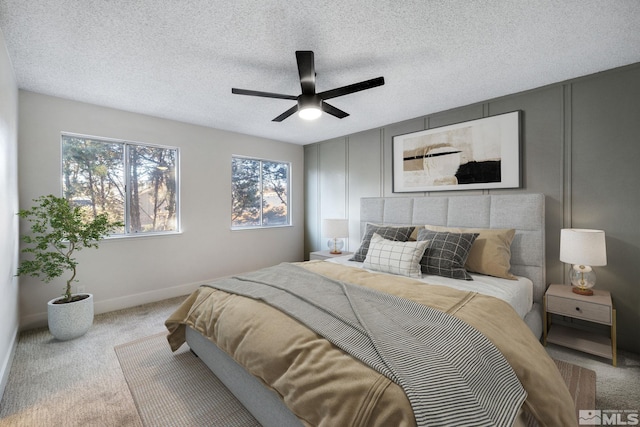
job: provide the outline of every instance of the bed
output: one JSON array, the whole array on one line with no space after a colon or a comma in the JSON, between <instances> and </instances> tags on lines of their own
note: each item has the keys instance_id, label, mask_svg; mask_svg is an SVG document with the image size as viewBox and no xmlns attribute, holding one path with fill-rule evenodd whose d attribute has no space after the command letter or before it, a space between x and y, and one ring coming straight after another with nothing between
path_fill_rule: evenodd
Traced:
<instances>
[{"instance_id":1,"label":"bed","mask_svg":"<svg viewBox=\"0 0 640 427\"><path fill-rule=\"evenodd\" d=\"M196 290L166 322L170 346L175 350L185 341L263 426L405 425L456 425L466 421L474 425L526 425L576 425L574 404L555 365L538 342L542 329L541 303L545 288L544 237L544 196L539 194L468 196L368 198L361 199L361 234L370 239L357 250L361 258L286 264L220 281ZM425 266L419 266L417 278L413 261L410 269L394 275L372 263L380 249L402 250L403 256L415 257L443 236L481 236L510 230L507 278L470 273L471 280L457 280L423 273ZM340 312L329 321L323 317L328 309L315 306L319 293L349 301L361 325L351 326L351 314ZM362 329L378 329L389 337L372 339L375 356L359 346ZM419 232L403 238L384 238L377 232L418 227ZM400 311L406 310L418 314L414 325ZM394 354L399 347L412 348L411 354ZM450 379L438 369L455 371ZM451 394L444 402L438 401L437 395ZM284 307L287 299L297 302ZM427 347L421 340L433 340Z\"/></svg>"}]
</instances>

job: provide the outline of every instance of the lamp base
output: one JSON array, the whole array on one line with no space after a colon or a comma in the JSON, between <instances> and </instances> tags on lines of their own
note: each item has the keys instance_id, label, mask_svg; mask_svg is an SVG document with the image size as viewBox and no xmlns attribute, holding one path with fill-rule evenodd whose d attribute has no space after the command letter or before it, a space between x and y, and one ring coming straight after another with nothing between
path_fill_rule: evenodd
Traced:
<instances>
[{"instance_id":1,"label":"lamp base","mask_svg":"<svg viewBox=\"0 0 640 427\"><path fill-rule=\"evenodd\" d=\"M574 286L572 286L572 292L581 295L587 296L591 296L595 293L590 289L588 288L581 288Z\"/></svg>"},{"instance_id":2,"label":"lamp base","mask_svg":"<svg viewBox=\"0 0 640 427\"><path fill-rule=\"evenodd\" d=\"M344 246L344 241L340 238L332 238L328 240L327 245L331 254L339 254L343 253L341 251Z\"/></svg>"}]
</instances>

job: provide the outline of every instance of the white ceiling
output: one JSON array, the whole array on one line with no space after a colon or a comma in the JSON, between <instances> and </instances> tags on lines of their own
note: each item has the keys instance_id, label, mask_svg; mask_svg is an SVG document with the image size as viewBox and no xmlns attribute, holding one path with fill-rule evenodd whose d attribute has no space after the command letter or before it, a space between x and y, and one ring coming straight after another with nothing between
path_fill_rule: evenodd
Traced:
<instances>
[{"instance_id":1,"label":"white ceiling","mask_svg":"<svg viewBox=\"0 0 640 427\"><path fill-rule=\"evenodd\" d=\"M0 0L0 23L20 89L237 132L301 144L328 139L640 61L640 1L634 0L302 0ZM386 85L331 100L331 104L351 114L343 120L325 114L316 122L307 122L294 115L280 123L270 121L296 102L231 94L232 87L298 95L300 90L294 51L314 50L318 92L380 76L385 77Z\"/></svg>"}]
</instances>

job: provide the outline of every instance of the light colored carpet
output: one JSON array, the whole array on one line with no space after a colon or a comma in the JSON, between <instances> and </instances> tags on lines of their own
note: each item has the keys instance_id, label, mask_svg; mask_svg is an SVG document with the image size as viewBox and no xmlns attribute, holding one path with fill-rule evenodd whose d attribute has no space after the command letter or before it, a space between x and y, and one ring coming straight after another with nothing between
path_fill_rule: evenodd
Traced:
<instances>
[{"instance_id":1,"label":"light colored carpet","mask_svg":"<svg viewBox=\"0 0 640 427\"><path fill-rule=\"evenodd\" d=\"M111 426L142 427L141 422L114 351L114 346L164 331L164 321L186 297L180 297L128 309L97 315L91 329L84 336L74 340L62 342L55 340L46 327L23 332L20 336L9 377L0 406L0 426L5 427L59 426L64 427Z\"/></svg>"},{"instance_id":2,"label":"light colored carpet","mask_svg":"<svg viewBox=\"0 0 640 427\"><path fill-rule=\"evenodd\" d=\"M96 316L94 325L85 336L75 340L64 342L55 341L46 328L22 332L20 337L9 378L0 406L0 426L128 426L143 426L113 348L119 345L165 331L164 321L177 307L185 297L172 299ZM554 359L566 361L596 371L597 381L596 409L625 409L640 410L640 355L619 351L617 368L612 367L607 361L550 344L546 349Z\"/></svg>"},{"instance_id":3,"label":"light colored carpet","mask_svg":"<svg viewBox=\"0 0 640 427\"><path fill-rule=\"evenodd\" d=\"M149 427L164 426L254 427L261 426L242 405L225 387L203 362L190 351L187 345L183 345L178 351L172 353L167 342L165 332L135 341L114 348L144 425Z\"/></svg>"}]
</instances>

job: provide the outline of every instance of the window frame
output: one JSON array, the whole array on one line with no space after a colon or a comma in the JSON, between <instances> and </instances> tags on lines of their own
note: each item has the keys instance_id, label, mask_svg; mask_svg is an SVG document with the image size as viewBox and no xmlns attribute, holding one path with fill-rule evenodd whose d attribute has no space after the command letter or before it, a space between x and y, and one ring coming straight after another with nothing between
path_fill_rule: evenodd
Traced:
<instances>
[{"instance_id":1,"label":"window frame","mask_svg":"<svg viewBox=\"0 0 640 427\"><path fill-rule=\"evenodd\" d=\"M252 156L232 154L231 158L230 185L231 183L230 218L231 225L230 228L233 231L251 230L262 229L270 229L286 227L293 227L293 222L291 208L291 190L292 162L288 161L270 159ZM261 225L241 226L233 225L233 163L235 158L240 159L256 161L260 161L260 191L261 195L260 200L260 221ZM263 224L264 205L263 190L264 186L263 177L263 162L272 163L287 164L287 220L286 224L268 225Z\"/></svg>"},{"instance_id":2,"label":"window frame","mask_svg":"<svg viewBox=\"0 0 640 427\"><path fill-rule=\"evenodd\" d=\"M181 156L179 147L141 142L115 138L95 136L63 131L60 135L60 179L61 197L65 197L64 184L64 137L78 138L113 144L123 144L122 156L123 174L125 190L124 211L124 233L113 233L105 238L110 239L135 238L182 234L180 189L181 185ZM132 233L130 229L131 223L130 217L131 201L131 179L129 153L128 146L137 146L175 150L176 155L175 166L175 179L176 183L175 194L176 211L175 214L176 230L160 231L138 232Z\"/></svg>"}]
</instances>

